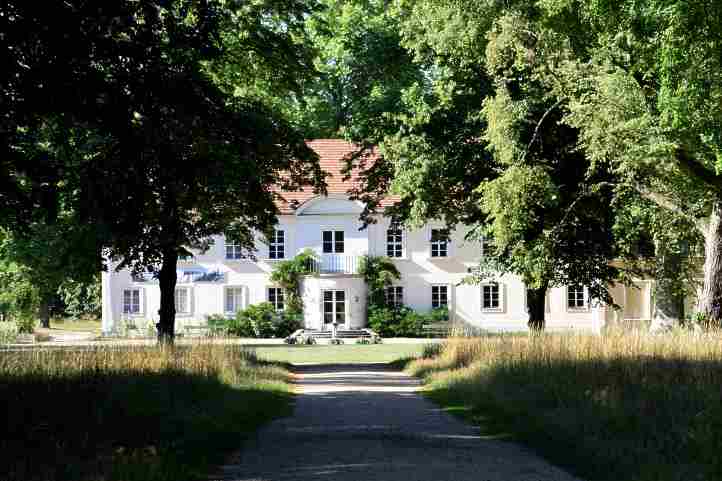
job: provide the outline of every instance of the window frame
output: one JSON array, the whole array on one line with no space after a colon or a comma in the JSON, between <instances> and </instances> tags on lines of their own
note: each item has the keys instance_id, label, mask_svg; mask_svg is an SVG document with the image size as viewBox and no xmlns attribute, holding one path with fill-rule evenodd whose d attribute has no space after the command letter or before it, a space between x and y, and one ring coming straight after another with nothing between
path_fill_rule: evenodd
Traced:
<instances>
[{"instance_id":1,"label":"window frame","mask_svg":"<svg viewBox=\"0 0 722 481\"><path fill-rule=\"evenodd\" d=\"M348 293L346 289L330 289L321 289L320 299L321 305L321 316L322 326L330 325L334 322L326 322L326 318L325 303L332 303L332 308L331 315L334 320L338 317L339 312L337 308L339 302L343 302L344 306L343 315L343 322L338 325L348 325L349 319L349 312L350 306ZM332 292L332 298L329 302L325 298L325 292ZM336 295L340 292L343 293L343 301L338 301L338 296Z\"/></svg>"},{"instance_id":2,"label":"window frame","mask_svg":"<svg viewBox=\"0 0 722 481\"><path fill-rule=\"evenodd\" d=\"M504 294L504 285L500 282L483 282L480 287L480 295L481 297L480 302L481 312L504 312L505 303ZM485 288L491 288L496 286L497 290L497 301L498 305L495 307L491 306L489 307L485 307L485 294L484 292ZM490 299L494 300L493 299L493 291L490 295Z\"/></svg>"},{"instance_id":3,"label":"window frame","mask_svg":"<svg viewBox=\"0 0 722 481\"><path fill-rule=\"evenodd\" d=\"M174 306L176 310L176 316L189 316L193 315L193 310L194 306L192 292L192 288L189 286L177 285L174 290ZM185 291L187 306L187 310L182 310L178 309L178 291Z\"/></svg>"},{"instance_id":4,"label":"window frame","mask_svg":"<svg viewBox=\"0 0 722 481\"><path fill-rule=\"evenodd\" d=\"M393 285L385 288L384 291L384 301L388 307L392 308L397 309L404 306L404 286L400 285Z\"/></svg>"},{"instance_id":5,"label":"window frame","mask_svg":"<svg viewBox=\"0 0 722 481\"><path fill-rule=\"evenodd\" d=\"M121 311L124 316L143 316L145 311L144 306L144 289L139 287L128 287L122 289L122 296ZM126 311L125 294L127 292L131 292L130 299L130 303L131 309L135 303L133 301L133 292L138 292L138 310L134 311L130 310Z\"/></svg>"},{"instance_id":6,"label":"window frame","mask_svg":"<svg viewBox=\"0 0 722 481\"><path fill-rule=\"evenodd\" d=\"M565 300L566 310L569 312L584 312L589 311L590 307L588 292L588 288L585 286L577 284L573 285L567 285L565 289ZM583 306L576 306L576 300L577 302L579 297L575 296L575 305L570 307L570 296L572 288L581 288ZM574 290L578 293L577 289Z\"/></svg>"},{"instance_id":7,"label":"window frame","mask_svg":"<svg viewBox=\"0 0 722 481\"><path fill-rule=\"evenodd\" d=\"M451 257L451 231L447 228L430 228L429 233L429 257L433 259L445 259ZM445 239L439 239L435 240L434 235L435 231L446 233ZM445 255L438 255L441 252L442 244ZM437 255L434 254L434 249L436 246Z\"/></svg>"},{"instance_id":8,"label":"window frame","mask_svg":"<svg viewBox=\"0 0 722 481\"><path fill-rule=\"evenodd\" d=\"M272 304L274 308L277 312L281 312L285 310L285 301L286 303L285 294L283 288L276 286L267 286L266 291L266 301ZM272 289L275 293L272 301L271 297L271 293ZM280 295L280 308L279 305L279 293Z\"/></svg>"},{"instance_id":9,"label":"window frame","mask_svg":"<svg viewBox=\"0 0 722 481\"><path fill-rule=\"evenodd\" d=\"M397 223L391 223L385 230L385 247L386 245L385 255L392 259L402 259L406 257L406 252L405 243L406 235L402 226ZM390 235L397 235L395 234L389 234L393 231L398 231L398 238L391 241L389 239ZM389 255L389 252L393 252L394 255Z\"/></svg>"},{"instance_id":10,"label":"window frame","mask_svg":"<svg viewBox=\"0 0 722 481\"><path fill-rule=\"evenodd\" d=\"M431 309L435 309L440 308L446 306L449 310L451 304L450 300L450 296L451 298L449 286L448 284L431 284ZM438 305L434 307L434 288L442 288L442 286L445 290L446 304L440 304L441 298L441 290L438 291Z\"/></svg>"},{"instance_id":11,"label":"window frame","mask_svg":"<svg viewBox=\"0 0 722 481\"><path fill-rule=\"evenodd\" d=\"M346 239L345 234L345 230L341 228L327 227L323 227L321 230L321 250L322 254L346 254L345 243ZM331 235L331 240L326 242L325 237L325 233L330 231ZM331 245L331 250L326 252L326 245L329 241ZM342 239L339 242L338 234L341 234ZM338 250L339 243L341 246L341 251Z\"/></svg>"},{"instance_id":12,"label":"window frame","mask_svg":"<svg viewBox=\"0 0 722 481\"><path fill-rule=\"evenodd\" d=\"M273 234L273 238L269 239L268 248L268 259L273 260L282 260L286 259L286 229L274 229ZM278 242L279 238L279 232L280 234L280 242ZM280 257L278 253L280 247Z\"/></svg>"},{"instance_id":13,"label":"window frame","mask_svg":"<svg viewBox=\"0 0 722 481\"><path fill-rule=\"evenodd\" d=\"M248 256L243 253L241 245L234 242L230 242L224 238L224 259L227 261L244 261L248 260ZM229 246L234 253L235 256L229 257Z\"/></svg>"},{"instance_id":14,"label":"window frame","mask_svg":"<svg viewBox=\"0 0 722 481\"><path fill-rule=\"evenodd\" d=\"M228 285L223 287L223 311L225 315L234 315L240 310L244 309L247 303L245 286L241 285ZM232 290L239 290L238 298L234 297L234 302L238 299L240 306L234 306L236 310L230 311L227 308L228 292Z\"/></svg>"}]
</instances>

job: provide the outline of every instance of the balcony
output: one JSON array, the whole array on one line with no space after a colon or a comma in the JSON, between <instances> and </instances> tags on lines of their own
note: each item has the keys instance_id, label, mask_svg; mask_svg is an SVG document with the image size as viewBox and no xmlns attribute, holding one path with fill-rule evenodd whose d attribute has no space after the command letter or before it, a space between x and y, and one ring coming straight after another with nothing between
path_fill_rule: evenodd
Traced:
<instances>
[{"instance_id":1,"label":"balcony","mask_svg":"<svg viewBox=\"0 0 722 481\"><path fill-rule=\"evenodd\" d=\"M354 275L359 274L359 269L361 256L338 254L321 254L313 260L311 267L311 272L319 274L339 274Z\"/></svg>"}]
</instances>

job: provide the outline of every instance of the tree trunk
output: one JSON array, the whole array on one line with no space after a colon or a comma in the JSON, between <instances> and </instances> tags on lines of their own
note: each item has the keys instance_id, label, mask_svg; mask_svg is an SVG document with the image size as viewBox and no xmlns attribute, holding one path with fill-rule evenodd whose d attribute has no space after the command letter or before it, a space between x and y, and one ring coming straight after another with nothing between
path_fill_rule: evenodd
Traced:
<instances>
[{"instance_id":1,"label":"tree trunk","mask_svg":"<svg viewBox=\"0 0 722 481\"><path fill-rule=\"evenodd\" d=\"M177 281L177 274L176 269L178 256L177 249L175 247L163 249L163 259L161 269L159 273L159 281L161 297L160 300L159 321L157 326L158 341L160 345L172 345L174 340L175 312L175 289Z\"/></svg>"},{"instance_id":2,"label":"tree trunk","mask_svg":"<svg viewBox=\"0 0 722 481\"><path fill-rule=\"evenodd\" d=\"M546 293L548 286L548 282L545 282L540 288L534 289L527 289L526 303L529 316L528 325L529 329L533 331L543 331L545 327L545 307Z\"/></svg>"},{"instance_id":3,"label":"tree trunk","mask_svg":"<svg viewBox=\"0 0 722 481\"><path fill-rule=\"evenodd\" d=\"M44 296L41 300L39 307L39 316L41 327L46 329L50 328L50 299Z\"/></svg>"},{"instance_id":4,"label":"tree trunk","mask_svg":"<svg viewBox=\"0 0 722 481\"><path fill-rule=\"evenodd\" d=\"M718 200L714 204L705 235L705 243L704 280L702 292L698 302L698 309L705 317L710 326L720 326L722 294L722 200Z\"/></svg>"},{"instance_id":5,"label":"tree trunk","mask_svg":"<svg viewBox=\"0 0 722 481\"><path fill-rule=\"evenodd\" d=\"M680 283L679 274L682 268L683 257L679 251L674 252L666 246L657 241L655 248L655 256L656 260L655 273L654 306L653 316L650 328L651 332L667 330L677 325L684 316L684 297L682 287Z\"/></svg>"}]
</instances>

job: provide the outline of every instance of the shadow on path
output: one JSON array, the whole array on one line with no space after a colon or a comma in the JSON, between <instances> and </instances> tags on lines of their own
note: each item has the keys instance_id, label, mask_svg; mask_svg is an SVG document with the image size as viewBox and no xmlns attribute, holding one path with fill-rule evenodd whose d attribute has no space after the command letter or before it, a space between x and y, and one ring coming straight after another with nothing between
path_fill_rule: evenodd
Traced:
<instances>
[{"instance_id":1,"label":"shadow on path","mask_svg":"<svg viewBox=\"0 0 722 481\"><path fill-rule=\"evenodd\" d=\"M449 415L418 393L421 382L386 364L355 364L351 365L307 365L294 367L296 394L294 416L272 422L243 447L240 454L211 479L243 481L260 480L337 480L473 481L544 481L551 480L570 481L576 479L563 471L550 465L527 450L512 443L481 437L477 428Z\"/></svg>"}]
</instances>

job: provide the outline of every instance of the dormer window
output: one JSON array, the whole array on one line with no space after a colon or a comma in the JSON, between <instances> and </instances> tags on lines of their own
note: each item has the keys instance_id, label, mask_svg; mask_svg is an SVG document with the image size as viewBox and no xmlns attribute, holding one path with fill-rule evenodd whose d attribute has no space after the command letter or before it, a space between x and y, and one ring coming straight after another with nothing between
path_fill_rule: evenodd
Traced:
<instances>
[{"instance_id":1,"label":"dormer window","mask_svg":"<svg viewBox=\"0 0 722 481\"><path fill-rule=\"evenodd\" d=\"M345 244L344 235L344 231L336 230L326 230L322 232L322 244L323 253L344 253Z\"/></svg>"},{"instance_id":2,"label":"dormer window","mask_svg":"<svg viewBox=\"0 0 722 481\"><path fill-rule=\"evenodd\" d=\"M225 244L225 258L228 260L239 260L246 259L246 255L243 252L241 245L227 240Z\"/></svg>"},{"instance_id":3,"label":"dormer window","mask_svg":"<svg viewBox=\"0 0 722 481\"><path fill-rule=\"evenodd\" d=\"M435 258L448 257L448 253L449 235L447 229L431 229L431 257Z\"/></svg>"}]
</instances>

